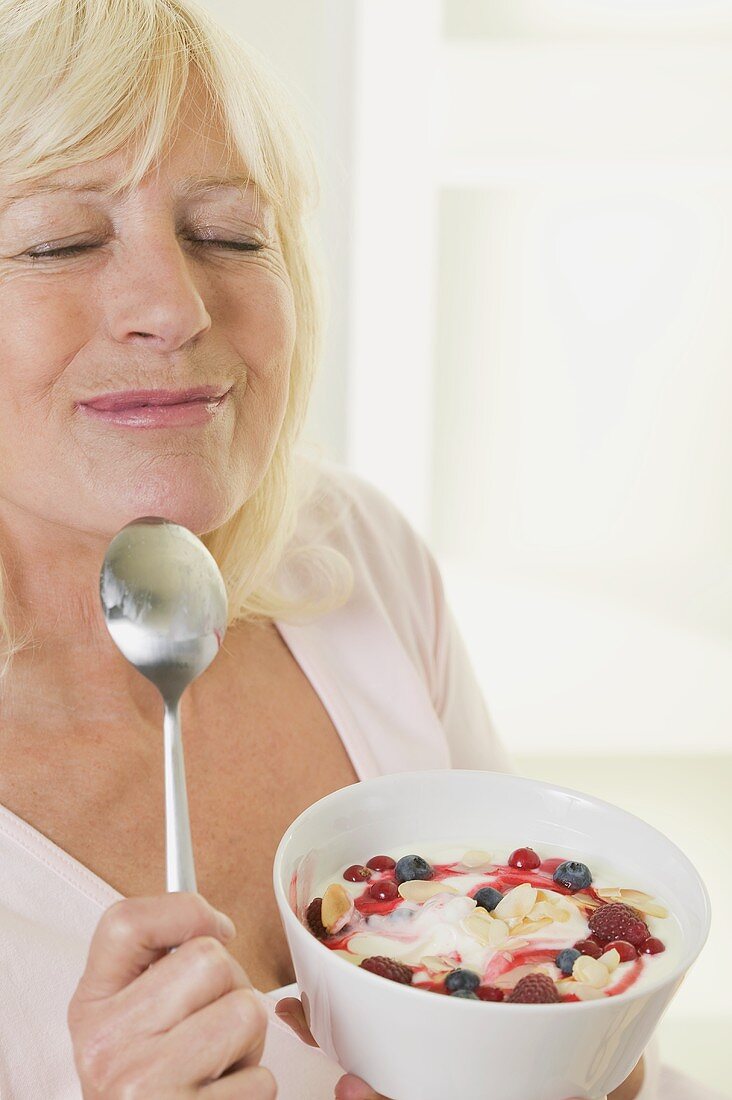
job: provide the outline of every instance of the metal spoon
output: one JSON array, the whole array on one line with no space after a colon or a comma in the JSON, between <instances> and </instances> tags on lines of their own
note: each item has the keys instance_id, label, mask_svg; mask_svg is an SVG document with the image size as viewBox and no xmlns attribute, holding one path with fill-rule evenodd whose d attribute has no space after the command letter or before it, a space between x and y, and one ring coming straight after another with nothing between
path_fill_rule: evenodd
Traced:
<instances>
[{"instance_id":1,"label":"metal spoon","mask_svg":"<svg viewBox=\"0 0 732 1100\"><path fill-rule=\"evenodd\" d=\"M160 690L164 705L164 739L166 831L166 874L168 891L197 891L190 830L180 720L180 699L187 686L210 665L222 644L227 622L227 597L224 582L215 560L200 540L184 527L158 517L143 517L124 526L110 542L100 573L100 596L106 624L113 639L125 658Z\"/></svg>"}]
</instances>

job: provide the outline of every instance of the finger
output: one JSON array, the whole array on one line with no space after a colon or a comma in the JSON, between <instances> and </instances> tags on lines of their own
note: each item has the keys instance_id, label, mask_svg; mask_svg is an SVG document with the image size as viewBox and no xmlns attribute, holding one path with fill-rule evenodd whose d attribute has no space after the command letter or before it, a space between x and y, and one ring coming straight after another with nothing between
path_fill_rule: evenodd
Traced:
<instances>
[{"instance_id":1,"label":"finger","mask_svg":"<svg viewBox=\"0 0 732 1100\"><path fill-rule=\"evenodd\" d=\"M301 1002L296 998L285 998L277 1002L275 1009L276 1015L287 1024L305 1044L318 1048L318 1043L313 1037L306 1020Z\"/></svg>"},{"instance_id":2,"label":"finger","mask_svg":"<svg viewBox=\"0 0 732 1100\"><path fill-rule=\"evenodd\" d=\"M336 1085L335 1092L335 1100L388 1100L390 1099L377 1093L361 1079L349 1074L341 1078Z\"/></svg>"},{"instance_id":3,"label":"finger","mask_svg":"<svg viewBox=\"0 0 732 1100\"><path fill-rule=\"evenodd\" d=\"M251 988L251 982L243 969L219 940L211 936L199 936L182 944L173 954L165 954L134 981L115 996L115 1018L118 1029L126 1035L155 1034L167 1031L200 1009L238 988Z\"/></svg>"},{"instance_id":4,"label":"finger","mask_svg":"<svg viewBox=\"0 0 732 1100\"><path fill-rule=\"evenodd\" d=\"M262 1057L266 1033L267 1017L265 1009L251 989L237 989L190 1016L164 1035L156 1039L161 1079L150 1083L168 1091L172 1088L188 1086L192 1083L208 1084L222 1076L231 1066L237 1065L237 1072L230 1076L233 1081L241 1069L256 1065Z\"/></svg>"},{"instance_id":5,"label":"finger","mask_svg":"<svg viewBox=\"0 0 732 1100\"><path fill-rule=\"evenodd\" d=\"M227 918L212 907L203 897L195 893L173 892L159 896L124 899L112 905L103 915L92 937L86 967L76 994L79 1000L106 999L127 986L153 962L159 959L161 950L180 945L193 937L209 935L220 939L231 938L225 925Z\"/></svg>"},{"instance_id":6,"label":"finger","mask_svg":"<svg viewBox=\"0 0 732 1100\"><path fill-rule=\"evenodd\" d=\"M275 1100L277 1093L277 1087L275 1079L270 1071L264 1067L253 1066L211 1083L200 1090L201 1094L209 1100Z\"/></svg>"}]
</instances>

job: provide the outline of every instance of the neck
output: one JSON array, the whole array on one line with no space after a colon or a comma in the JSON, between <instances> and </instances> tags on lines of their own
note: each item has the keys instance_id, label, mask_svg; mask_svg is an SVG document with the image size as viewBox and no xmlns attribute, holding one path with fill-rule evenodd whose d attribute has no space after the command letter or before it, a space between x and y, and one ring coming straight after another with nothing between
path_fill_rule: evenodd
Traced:
<instances>
[{"instance_id":1,"label":"neck","mask_svg":"<svg viewBox=\"0 0 732 1100\"><path fill-rule=\"evenodd\" d=\"M3 613L14 634L28 640L12 660L0 690L0 721L4 724L36 724L41 710L51 724L78 721L81 716L90 721L135 721L157 715L161 704L156 691L119 653L107 630L99 598L99 571L111 536L71 529L41 519L1 501L0 506L0 558L3 568Z\"/></svg>"}]
</instances>

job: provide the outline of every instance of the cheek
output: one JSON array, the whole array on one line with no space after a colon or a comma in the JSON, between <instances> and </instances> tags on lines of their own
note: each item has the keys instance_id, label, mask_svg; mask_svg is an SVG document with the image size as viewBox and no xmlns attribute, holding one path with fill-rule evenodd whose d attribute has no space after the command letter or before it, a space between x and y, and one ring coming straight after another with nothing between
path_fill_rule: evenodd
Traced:
<instances>
[{"instance_id":1,"label":"cheek","mask_svg":"<svg viewBox=\"0 0 732 1100\"><path fill-rule=\"evenodd\" d=\"M290 285L281 278L270 275L249 286L248 292L237 309L234 335L241 357L247 368L252 384L277 389L282 383L286 383L295 342L296 322L293 292Z\"/></svg>"},{"instance_id":2,"label":"cheek","mask_svg":"<svg viewBox=\"0 0 732 1100\"><path fill-rule=\"evenodd\" d=\"M61 281L39 277L32 279L23 276L0 282L0 376L5 396L15 414L31 415L32 403L42 400L87 339L88 306Z\"/></svg>"}]
</instances>

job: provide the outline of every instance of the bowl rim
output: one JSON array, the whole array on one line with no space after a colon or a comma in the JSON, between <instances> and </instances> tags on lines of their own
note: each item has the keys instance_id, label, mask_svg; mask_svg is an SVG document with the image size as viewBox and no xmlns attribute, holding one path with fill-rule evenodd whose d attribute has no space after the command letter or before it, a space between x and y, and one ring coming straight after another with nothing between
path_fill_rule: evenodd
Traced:
<instances>
[{"instance_id":1,"label":"bowl rim","mask_svg":"<svg viewBox=\"0 0 732 1100\"><path fill-rule=\"evenodd\" d=\"M687 949L671 972L639 989L630 989L615 995L584 1001L562 1002L565 1008L604 1009L616 1001L625 1004L653 994L660 988L678 983L698 957L707 942L711 923L711 902L705 883L692 861L671 839L644 819L609 802L575 789L528 777L486 769L464 769L440 768L387 773L348 784L322 797L302 811L286 829L278 845L273 862L273 884L281 919L297 929L296 935L302 935L330 956L331 962L360 973L364 979L377 983L383 989L384 979L336 955L304 926L290 906L288 894L281 881L284 852L295 831L325 803L343 801L353 788L417 778L426 775L482 774L496 776L500 781L549 790L582 800L637 822L660 838L689 868L698 885L703 906L702 934L697 949ZM544 1003L536 1004L473 1001L469 999L447 997L442 999L461 1002L472 1010L478 1005L491 1006L496 1010L544 1010L555 1006ZM396 996L409 995L416 987L390 981L389 986L401 991Z\"/></svg>"}]
</instances>

